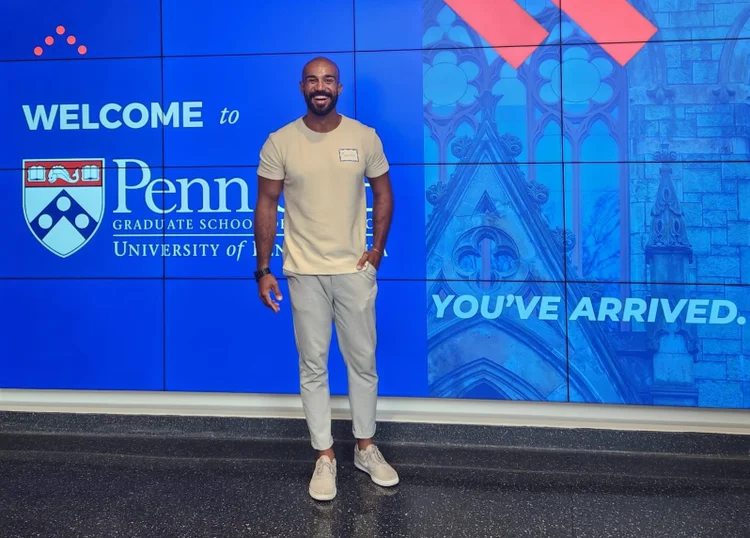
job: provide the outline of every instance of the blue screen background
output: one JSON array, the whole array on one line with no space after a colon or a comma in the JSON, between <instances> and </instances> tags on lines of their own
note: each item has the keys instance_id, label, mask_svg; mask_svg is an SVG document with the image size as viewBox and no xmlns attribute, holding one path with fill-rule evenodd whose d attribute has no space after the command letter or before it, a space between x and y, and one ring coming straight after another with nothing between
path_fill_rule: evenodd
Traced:
<instances>
[{"instance_id":1,"label":"blue screen background","mask_svg":"<svg viewBox=\"0 0 750 538\"><path fill-rule=\"evenodd\" d=\"M330 0L324 3L175 0L4 2L1 7L0 116L5 135L0 148L0 215L5 241L0 256L0 388L147 390L280 393L298 393L299 376L288 299L274 316L257 298L252 222L259 150L269 133L305 113L298 85L304 63L323 54L339 64L343 88L338 110L377 129L390 162L396 210L379 281L377 309L380 395L388 396L487 399L733 408L750 408L750 204L750 0L623 0L658 30L625 62L619 62L579 24L581 18L546 0L515 0L549 35L540 43L499 43L477 33L458 3L439 0ZM68 255L53 252L33 230L26 215L50 202L50 188L26 185L27 166L75 161L100 161L103 187L86 190L56 185L80 204L104 204L96 232ZM331 393L346 394L346 372L334 335L330 361ZM626 305L658 305L681 310L625 319ZM282 198L272 269L280 276L284 210ZM529 46L529 56L516 68L506 59L517 46ZM621 305L614 318L601 314L614 304Z\"/></svg>"}]
</instances>

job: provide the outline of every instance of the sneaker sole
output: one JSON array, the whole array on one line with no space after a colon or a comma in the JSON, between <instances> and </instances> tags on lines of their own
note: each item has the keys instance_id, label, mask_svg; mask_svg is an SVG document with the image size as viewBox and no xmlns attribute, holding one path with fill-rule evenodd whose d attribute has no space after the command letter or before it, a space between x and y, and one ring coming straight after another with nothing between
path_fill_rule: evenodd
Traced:
<instances>
[{"instance_id":1,"label":"sneaker sole","mask_svg":"<svg viewBox=\"0 0 750 538\"><path fill-rule=\"evenodd\" d=\"M397 485L400 481L399 477L389 481L385 481L378 479L371 474L365 467L356 460L354 462L355 467L361 471L369 475L372 481L376 484L383 487L391 487Z\"/></svg>"},{"instance_id":2,"label":"sneaker sole","mask_svg":"<svg viewBox=\"0 0 750 538\"><path fill-rule=\"evenodd\" d=\"M330 494L321 494L313 492L313 490L309 489L309 495L314 499L318 501L331 501L336 497L337 491L334 487L334 491Z\"/></svg>"}]
</instances>

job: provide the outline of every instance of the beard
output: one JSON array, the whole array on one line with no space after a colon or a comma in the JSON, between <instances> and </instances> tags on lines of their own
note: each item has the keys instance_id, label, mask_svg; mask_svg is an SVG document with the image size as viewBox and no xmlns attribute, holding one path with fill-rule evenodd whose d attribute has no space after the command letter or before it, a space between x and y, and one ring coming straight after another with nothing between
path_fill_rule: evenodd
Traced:
<instances>
[{"instance_id":1,"label":"beard","mask_svg":"<svg viewBox=\"0 0 750 538\"><path fill-rule=\"evenodd\" d=\"M312 113L318 116L324 116L331 112L335 107L337 102L338 96L327 92L313 92L306 95L305 98L308 108ZM314 100L315 97L322 97L320 96L328 97L329 101L324 105L317 104Z\"/></svg>"}]
</instances>

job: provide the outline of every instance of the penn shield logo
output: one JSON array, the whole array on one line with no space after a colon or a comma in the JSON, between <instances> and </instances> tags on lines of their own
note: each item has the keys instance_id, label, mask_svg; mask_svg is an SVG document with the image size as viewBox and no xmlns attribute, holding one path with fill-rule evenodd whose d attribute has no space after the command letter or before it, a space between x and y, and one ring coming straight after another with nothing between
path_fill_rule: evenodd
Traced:
<instances>
[{"instance_id":1,"label":"penn shield logo","mask_svg":"<svg viewBox=\"0 0 750 538\"><path fill-rule=\"evenodd\" d=\"M64 259L78 251L89 242L98 229L103 217L105 204L104 159L35 159L23 161L23 209L25 221L34 236L47 250Z\"/></svg>"}]
</instances>

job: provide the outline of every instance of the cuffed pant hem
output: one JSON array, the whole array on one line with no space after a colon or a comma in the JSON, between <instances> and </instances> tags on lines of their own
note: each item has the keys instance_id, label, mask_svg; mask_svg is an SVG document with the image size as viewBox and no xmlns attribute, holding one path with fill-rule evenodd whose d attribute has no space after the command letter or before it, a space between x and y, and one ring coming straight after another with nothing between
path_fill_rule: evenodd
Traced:
<instances>
[{"instance_id":1,"label":"cuffed pant hem","mask_svg":"<svg viewBox=\"0 0 750 538\"><path fill-rule=\"evenodd\" d=\"M321 451L329 450L329 449L333 448L334 444L333 440L326 444L323 444L312 442L311 445L314 450Z\"/></svg>"}]
</instances>

